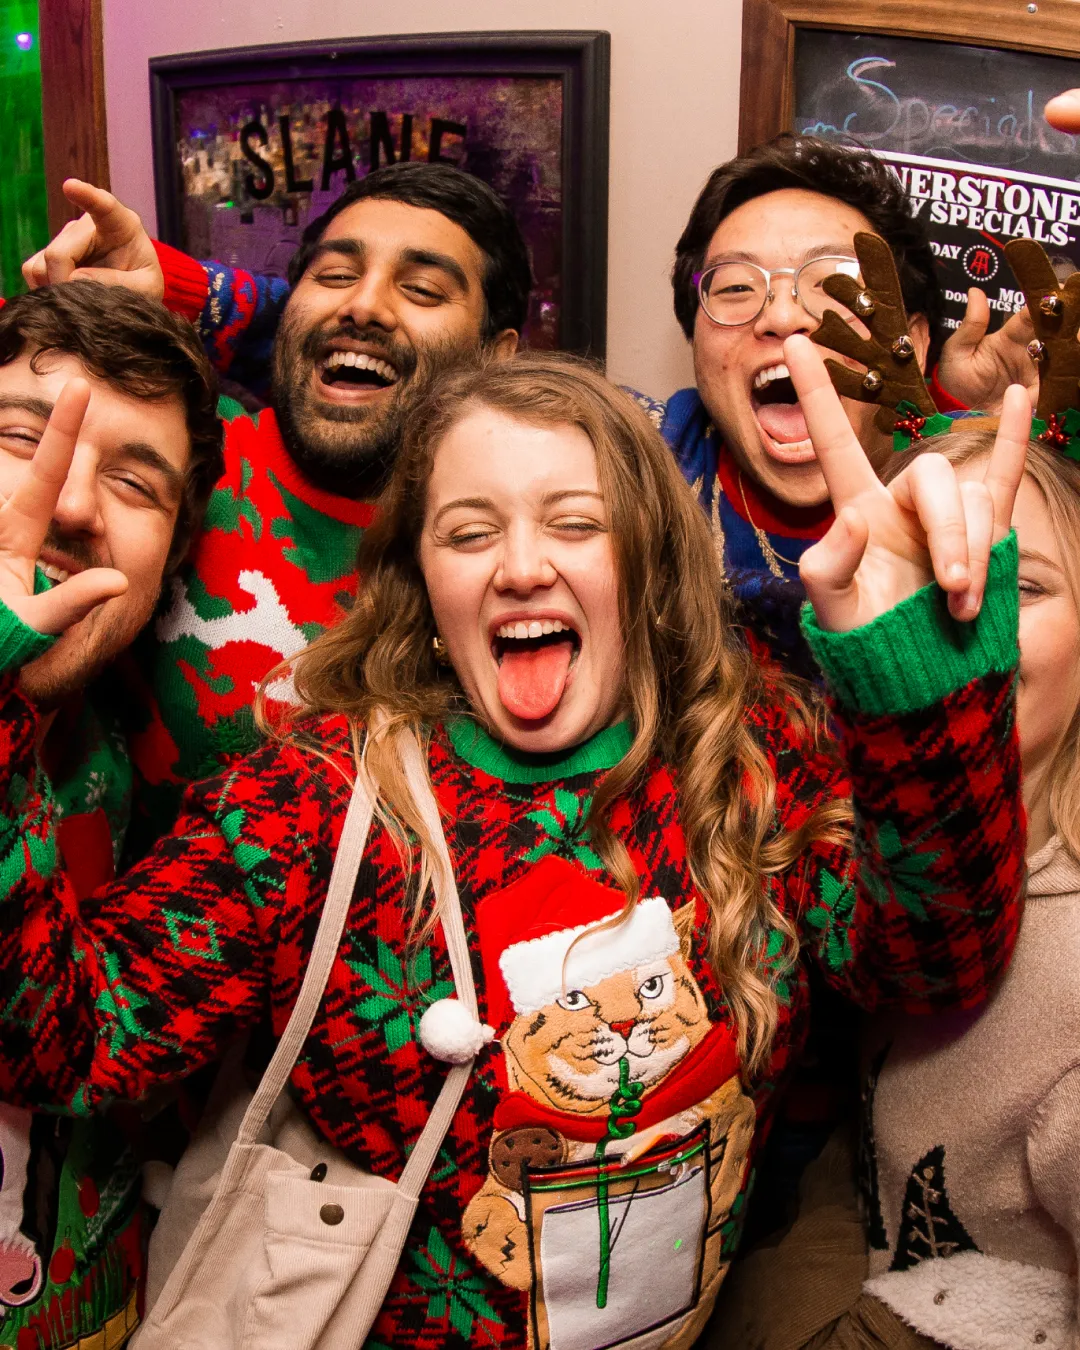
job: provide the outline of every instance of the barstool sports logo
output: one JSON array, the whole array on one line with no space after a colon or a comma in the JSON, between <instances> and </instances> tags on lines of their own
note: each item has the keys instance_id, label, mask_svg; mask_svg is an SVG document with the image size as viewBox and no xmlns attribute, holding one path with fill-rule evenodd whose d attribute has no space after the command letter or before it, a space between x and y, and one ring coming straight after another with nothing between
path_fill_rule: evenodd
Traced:
<instances>
[{"instance_id":1,"label":"barstool sports logo","mask_svg":"<svg viewBox=\"0 0 1080 1350\"><path fill-rule=\"evenodd\" d=\"M924 220L937 261L945 300L945 325L954 330L963 317L969 287L978 286L988 297L994 328L1025 302L1002 249L1010 238L1025 237L1043 243L1060 280L1080 267L1080 183L1020 172L886 151L875 151L892 169L909 193L914 214Z\"/></svg>"}]
</instances>

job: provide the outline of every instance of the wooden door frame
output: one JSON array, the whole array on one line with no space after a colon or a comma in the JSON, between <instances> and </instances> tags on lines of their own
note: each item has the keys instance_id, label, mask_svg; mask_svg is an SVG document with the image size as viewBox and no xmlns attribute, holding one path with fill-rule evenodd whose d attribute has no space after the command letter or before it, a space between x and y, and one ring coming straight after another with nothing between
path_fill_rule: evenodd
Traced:
<instances>
[{"instance_id":1,"label":"wooden door frame","mask_svg":"<svg viewBox=\"0 0 1080 1350\"><path fill-rule=\"evenodd\" d=\"M64 178L74 176L109 188L109 173L105 102L102 26L102 0L39 0L39 49L41 61L44 155L50 231L53 235L75 214L61 191Z\"/></svg>"},{"instance_id":2,"label":"wooden door frame","mask_svg":"<svg viewBox=\"0 0 1080 1350\"><path fill-rule=\"evenodd\" d=\"M939 0L743 0L739 149L740 154L792 127L794 109L795 34L800 27L922 38L1064 56L1080 56L1080 4L1075 0L950 0L947 6Z\"/></svg>"}]
</instances>

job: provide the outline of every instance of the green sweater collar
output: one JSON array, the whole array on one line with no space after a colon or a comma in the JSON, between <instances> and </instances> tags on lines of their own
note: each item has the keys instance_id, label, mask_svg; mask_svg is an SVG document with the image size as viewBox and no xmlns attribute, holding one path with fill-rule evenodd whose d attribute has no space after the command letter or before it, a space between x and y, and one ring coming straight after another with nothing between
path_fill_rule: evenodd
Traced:
<instances>
[{"instance_id":1,"label":"green sweater collar","mask_svg":"<svg viewBox=\"0 0 1080 1350\"><path fill-rule=\"evenodd\" d=\"M497 742L474 720L462 717L448 720L446 729L455 753L470 765L506 782L523 784L562 780L573 776L610 769L626 755L633 740L629 723L622 722L599 732L589 740L564 753L544 755L519 752Z\"/></svg>"}]
</instances>

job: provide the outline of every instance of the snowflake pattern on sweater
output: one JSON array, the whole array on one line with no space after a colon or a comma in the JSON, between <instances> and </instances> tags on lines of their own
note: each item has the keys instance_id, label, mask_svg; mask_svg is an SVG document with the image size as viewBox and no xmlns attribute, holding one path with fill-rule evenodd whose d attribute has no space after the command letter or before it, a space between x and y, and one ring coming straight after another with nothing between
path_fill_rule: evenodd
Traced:
<instances>
[{"instance_id":1,"label":"snowflake pattern on sweater","mask_svg":"<svg viewBox=\"0 0 1080 1350\"><path fill-rule=\"evenodd\" d=\"M192 788L176 832L123 878L80 909L47 846L54 820L33 771L34 716L7 677L0 689L3 896L0 902L0 1096L58 1105L81 1117L115 1098L132 1099L211 1060L231 1034L266 1017L280 1035L300 987L344 818L353 767L349 728L341 717L320 718L306 728L319 753L300 743L267 745L217 778ZM767 884L829 982L867 1009L892 1003L916 1011L979 1002L1004 964L1015 936L1023 858L1018 756L1013 730L1013 653L931 705L889 716L833 708L845 763L808 745L782 705L748 708L747 721L777 775L777 819L792 828L825 800L855 792L856 846L820 842ZM409 945L399 854L387 832L376 826L363 859L346 929L318 1016L291 1080L296 1098L323 1136L378 1175L398 1176L445 1076L416 1040L417 1013L448 986L449 964L441 931L419 953ZM502 1132L514 1099L502 1045L483 1050L420 1206L372 1340L386 1347L544 1346L552 1293L536 1283L545 1270L560 1270L557 1224L541 1217L539 1263L522 1285L494 1277L466 1217L495 1170L496 1123ZM561 764L526 767L466 723L433 733L427 760L448 833L484 1018L499 1018L498 991L486 978L477 917L487 903L556 856L587 877L590 863L572 825L600 778L626 751L626 729L605 731ZM645 897L662 897L680 938L666 956L686 964L703 1033L728 1060L735 1098L715 1101L702 1118L748 1121L747 1093L759 1142L809 1015L807 961L776 969L781 1016L768 1067L741 1089L732 1018L707 957L707 911L690 878L672 774L654 761L636 790L615 804L610 823L625 843ZM681 1349L696 1333L739 1237L753 1156L728 1185L718 1228L699 1231L702 1260L690 1310L677 1309L654 1343ZM642 1259L638 1247L612 1244L610 1344L641 1326L640 1287L633 1307L615 1299L619 1269ZM879 650L878 681L894 686L905 679L894 634ZM29 990L39 1009L33 1032L12 1012ZM611 1181L608 1200L616 1233L626 1194ZM651 1087L629 1077L620 1090L648 1106ZM645 1155L651 1166L673 1141L662 1130ZM761 937L767 964L778 956L774 933ZM830 637L851 653L859 634ZM929 645L925 625L908 643ZM593 1176L589 1211L599 1208ZM668 1260L657 1247L651 1268Z\"/></svg>"}]
</instances>

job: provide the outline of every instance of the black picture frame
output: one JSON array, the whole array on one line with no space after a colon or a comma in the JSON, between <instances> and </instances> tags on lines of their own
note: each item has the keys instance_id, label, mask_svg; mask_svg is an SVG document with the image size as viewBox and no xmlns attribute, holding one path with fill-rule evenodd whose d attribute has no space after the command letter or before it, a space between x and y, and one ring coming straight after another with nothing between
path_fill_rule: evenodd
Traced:
<instances>
[{"instance_id":1,"label":"black picture frame","mask_svg":"<svg viewBox=\"0 0 1080 1350\"><path fill-rule=\"evenodd\" d=\"M266 80L304 80L328 75L388 78L421 77L529 76L558 77L562 80L562 252L559 348L603 361L606 351L607 248L610 54L610 35L602 31L552 31L541 30L370 37L226 49L154 58L149 63L158 232L165 243L181 244L183 185L177 146L176 96L187 90Z\"/></svg>"}]
</instances>

